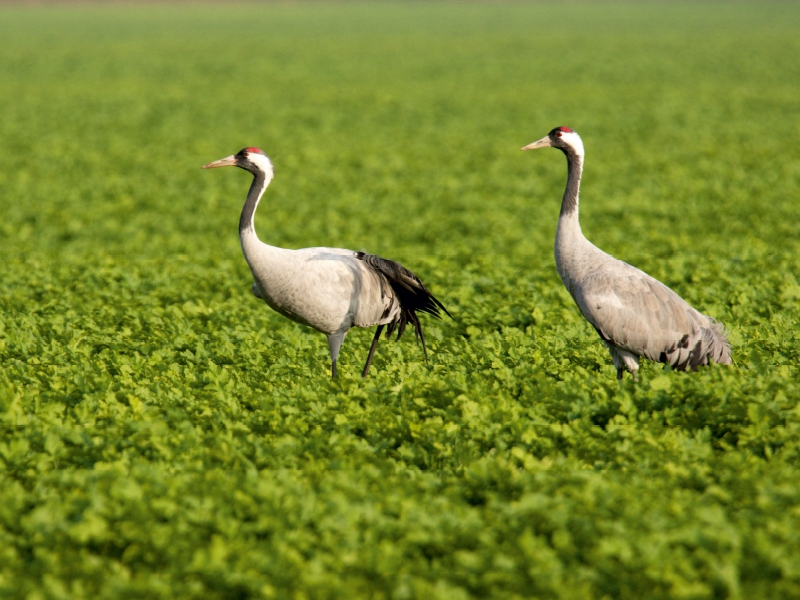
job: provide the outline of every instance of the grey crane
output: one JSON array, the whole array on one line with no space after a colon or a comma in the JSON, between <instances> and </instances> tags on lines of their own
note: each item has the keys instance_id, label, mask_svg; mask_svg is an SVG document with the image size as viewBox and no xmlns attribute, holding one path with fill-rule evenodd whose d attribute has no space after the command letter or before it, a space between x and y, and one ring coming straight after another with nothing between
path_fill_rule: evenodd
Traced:
<instances>
[{"instance_id":1,"label":"grey crane","mask_svg":"<svg viewBox=\"0 0 800 600\"><path fill-rule=\"evenodd\" d=\"M387 339L396 331L398 340L409 323L413 326L417 339L421 341L426 364L428 356L418 312L427 313L441 319L441 311L449 315L445 307L429 292L416 275L396 262L366 253L337 248L318 247L294 250L275 247L262 243L254 231L254 215L261 197L274 176L273 164L263 151L254 147L248 147L231 156L206 164L203 168L236 166L254 175L239 221L239 234L243 252L254 278L252 292L280 314L294 321L311 327L327 335L331 361L331 376L337 377L337 360L341 345L349 329L354 326L364 327L377 326L362 376L367 376L382 331L385 326Z\"/></svg>"},{"instance_id":2,"label":"grey crane","mask_svg":"<svg viewBox=\"0 0 800 600\"><path fill-rule=\"evenodd\" d=\"M596 330L610 352L618 379L622 379L624 369L629 370L636 382L640 357L670 365L678 371L714 363L731 364L730 348L724 327L712 318L698 312L667 286L640 270L605 253L586 239L581 230L578 214L579 190L584 160L584 148L580 136L569 127L556 127L545 137L522 148L528 150L546 147L556 147L566 155L568 168L567 184L562 201L555 242L555 259L558 273L583 315Z\"/></svg>"}]
</instances>

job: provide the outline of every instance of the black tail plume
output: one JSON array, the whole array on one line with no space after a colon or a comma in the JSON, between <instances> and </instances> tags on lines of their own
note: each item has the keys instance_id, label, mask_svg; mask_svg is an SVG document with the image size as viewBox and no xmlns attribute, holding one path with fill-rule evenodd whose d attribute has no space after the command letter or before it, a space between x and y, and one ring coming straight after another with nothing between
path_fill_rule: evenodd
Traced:
<instances>
[{"instance_id":1,"label":"black tail plume","mask_svg":"<svg viewBox=\"0 0 800 600\"><path fill-rule=\"evenodd\" d=\"M426 344L417 312L423 312L438 318L442 318L441 310L448 316L452 317L443 304L428 291L417 276L397 262L385 259L378 256L362 252L356 252L356 257L385 279L393 290L400 304L401 312L397 320L387 325L386 337L389 338L396 329L397 339L401 337L408 323L413 325L416 338L421 341L425 358L427 364L428 360Z\"/></svg>"}]
</instances>

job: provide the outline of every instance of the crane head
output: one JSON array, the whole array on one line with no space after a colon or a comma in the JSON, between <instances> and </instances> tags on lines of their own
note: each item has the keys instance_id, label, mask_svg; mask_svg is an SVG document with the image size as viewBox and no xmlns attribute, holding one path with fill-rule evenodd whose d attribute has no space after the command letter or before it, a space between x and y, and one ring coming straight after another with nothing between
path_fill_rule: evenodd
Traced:
<instances>
[{"instance_id":1,"label":"crane head","mask_svg":"<svg viewBox=\"0 0 800 600\"><path fill-rule=\"evenodd\" d=\"M263 173L272 178L273 172L273 166L270 160L261 149L254 147L248 147L241 150L236 154L206 164L201 168L214 168L228 166L236 166L255 174Z\"/></svg>"},{"instance_id":2,"label":"crane head","mask_svg":"<svg viewBox=\"0 0 800 600\"><path fill-rule=\"evenodd\" d=\"M584 151L582 141L579 135L575 131L568 127L557 127L550 131L547 136L520 149L523 150L528 150L546 147L554 147L559 149L566 153L576 154L583 157Z\"/></svg>"}]
</instances>

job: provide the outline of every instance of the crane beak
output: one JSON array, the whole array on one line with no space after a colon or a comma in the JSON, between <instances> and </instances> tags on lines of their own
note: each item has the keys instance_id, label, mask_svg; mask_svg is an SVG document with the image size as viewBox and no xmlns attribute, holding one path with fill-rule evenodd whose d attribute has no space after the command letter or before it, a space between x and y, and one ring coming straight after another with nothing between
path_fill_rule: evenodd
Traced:
<instances>
[{"instance_id":1,"label":"crane beak","mask_svg":"<svg viewBox=\"0 0 800 600\"><path fill-rule=\"evenodd\" d=\"M536 149L546 147L551 147L552 145L549 136L545 136L545 137L521 148L522 151Z\"/></svg>"},{"instance_id":2,"label":"crane beak","mask_svg":"<svg viewBox=\"0 0 800 600\"><path fill-rule=\"evenodd\" d=\"M202 169L214 168L228 166L236 166L236 158L234 154L225 158L203 165Z\"/></svg>"}]
</instances>

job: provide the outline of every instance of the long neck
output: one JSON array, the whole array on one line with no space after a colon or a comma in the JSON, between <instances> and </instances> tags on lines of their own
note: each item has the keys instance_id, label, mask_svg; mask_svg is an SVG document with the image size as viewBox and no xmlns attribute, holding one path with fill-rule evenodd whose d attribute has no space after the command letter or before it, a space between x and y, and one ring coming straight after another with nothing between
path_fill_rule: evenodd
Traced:
<instances>
[{"instance_id":1,"label":"long neck","mask_svg":"<svg viewBox=\"0 0 800 600\"><path fill-rule=\"evenodd\" d=\"M580 271L586 266L582 264L581 257L591 245L583 235L578 218L579 190L583 164L583 155L572 151L565 151L568 167L568 174L566 188L563 196L555 243L555 259L558 272L568 289L572 293L571 282Z\"/></svg>"},{"instance_id":2,"label":"long neck","mask_svg":"<svg viewBox=\"0 0 800 600\"><path fill-rule=\"evenodd\" d=\"M577 224L578 220L579 190L583 166L583 156L572 151L567 151L566 153L568 168L568 174L566 187L563 197L560 215L560 219L573 219Z\"/></svg>"},{"instance_id":3,"label":"long neck","mask_svg":"<svg viewBox=\"0 0 800 600\"><path fill-rule=\"evenodd\" d=\"M247 256L247 245L252 242L258 242L258 238L254 229L254 217L258 204L272 177L262 172L255 174L240 216L239 227L240 240L242 245L243 250Z\"/></svg>"}]
</instances>

